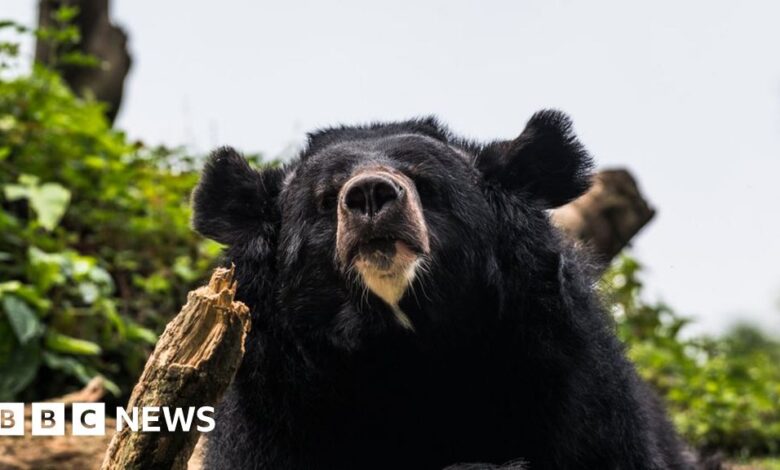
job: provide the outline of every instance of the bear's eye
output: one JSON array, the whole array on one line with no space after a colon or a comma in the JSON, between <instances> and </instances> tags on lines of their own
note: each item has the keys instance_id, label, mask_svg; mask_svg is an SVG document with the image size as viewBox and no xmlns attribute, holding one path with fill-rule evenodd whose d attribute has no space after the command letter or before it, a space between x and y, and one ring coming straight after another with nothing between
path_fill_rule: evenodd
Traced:
<instances>
[{"instance_id":1,"label":"bear's eye","mask_svg":"<svg viewBox=\"0 0 780 470\"><path fill-rule=\"evenodd\" d=\"M331 213L336 207L337 203L338 195L337 191L329 190L331 191L326 191L320 194L317 199L317 204L319 212L323 214Z\"/></svg>"}]
</instances>

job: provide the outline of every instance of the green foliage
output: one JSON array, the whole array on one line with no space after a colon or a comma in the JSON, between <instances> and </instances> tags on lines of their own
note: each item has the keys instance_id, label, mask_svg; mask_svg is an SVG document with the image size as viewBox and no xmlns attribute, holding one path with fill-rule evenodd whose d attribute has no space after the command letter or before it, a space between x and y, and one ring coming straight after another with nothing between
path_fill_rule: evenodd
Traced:
<instances>
[{"instance_id":1,"label":"green foliage","mask_svg":"<svg viewBox=\"0 0 780 470\"><path fill-rule=\"evenodd\" d=\"M758 459L752 459L734 462L726 468L732 470L780 470L780 459L774 458L762 458Z\"/></svg>"},{"instance_id":2,"label":"green foliage","mask_svg":"<svg viewBox=\"0 0 780 470\"><path fill-rule=\"evenodd\" d=\"M64 388L103 374L114 393L127 392L135 380L162 325L180 307L188 291L203 279L219 247L196 237L189 227L188 195L196 180L197 160L167 149L153 149L129 142L122 132L112 129L105 118L102 104L76 97L56 73L37 65L30 73L0 78L0 401L45 398L62 394ZM56 40L71 43L77 33L67 27ZM63 25L76 13L60 12ZM0 47L6 55L15 53L14 47ZM22 29L7 21L0 26ZM56 32L38 32L39 37Z\"/></svg>"},{"instance_id":3,"label":"green foliage","mask_svg":"<svg viewBox=\"0 0 780 470\"><path fill-rule=\"evenodd\" d=\"M780 452L780 343L770 339L753 327L740 325L721 338L684 338L679 334L688 321L663 304L646 302L641 296L642 286L639 277L641 265L629 257L621 256L602 279L617 325L619 335L629 347L629 354L645 378L658 389L665 398L676 426L692 444L700 448L721 450L739 456L760 455Z\"/></svg>"}]
</instances>

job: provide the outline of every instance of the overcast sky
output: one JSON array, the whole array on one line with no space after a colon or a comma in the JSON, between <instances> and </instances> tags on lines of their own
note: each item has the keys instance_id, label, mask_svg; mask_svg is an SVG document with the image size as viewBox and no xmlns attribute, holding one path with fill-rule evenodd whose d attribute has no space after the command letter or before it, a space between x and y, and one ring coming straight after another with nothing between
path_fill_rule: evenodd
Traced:
<instances>
[{"instance_id":1,"label":"overcast sky","mask_svg":"<svg viewBox=\"0 0 780 470\"><path fill-rule=\"evenodd\" d=\"M554 106L571 114L579 135L602 167L628 166L660 213L635 241L634 253L647 265L648 298L665 300L679 312L697 318L697 331L719 332L738 320L753 320L776 333L780 332L780 1L730 1L506 1L276 1L113 0L113 19L128 30L134 62L117 126L147 143L183 144L198 152L224 143L276 157L301 141L304 132L323 125L436 114L458 133L480 139L513 138L535 110ZM0 15L34 24L34 0L2 0Z\"/></svg>"}]
</instances>

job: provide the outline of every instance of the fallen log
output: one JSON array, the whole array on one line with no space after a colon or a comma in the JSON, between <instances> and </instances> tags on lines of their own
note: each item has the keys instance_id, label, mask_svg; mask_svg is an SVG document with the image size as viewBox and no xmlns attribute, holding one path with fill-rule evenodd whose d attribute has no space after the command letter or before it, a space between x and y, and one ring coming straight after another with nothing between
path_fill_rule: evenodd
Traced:
<instances>
[{"instance_id":1,"label":"fallen log","mask_svg":"<svg viewBox=\"0 0 780 470\"><path fill-rule=\"evenodd\" d=\"M190 407L215 406L232 380L244 353L244 339L250 327L248 307L234 300L235 290L234 269L217 268L208 285L191 292L181 312L168 324L131 395L127 408L139 407ZM106 470L145 468L184 469L200 436L194 428L188 432L182 430L154 433L132 432L128 426L114 435L107 451L101 469Z\"/></svg>"}]
</instances>

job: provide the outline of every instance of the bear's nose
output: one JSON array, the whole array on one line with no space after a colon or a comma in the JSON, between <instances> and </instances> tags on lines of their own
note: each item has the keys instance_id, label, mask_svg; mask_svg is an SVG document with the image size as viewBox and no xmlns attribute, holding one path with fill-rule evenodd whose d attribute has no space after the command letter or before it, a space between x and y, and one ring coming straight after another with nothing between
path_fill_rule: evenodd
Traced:
<instances>
[{"instance_id":1,"label":"bear's nose","mask_svg":"<svg viewBox=\"0 0 780 470\"><path fill-rule=\"evenodd\" d=\"M343 202L347 209L353 213L369 217L373 217L385 208L392 206L402 197L403 189L389 178L378 175L366 175L357 178L350 182L349 186L347 187Z\"/></svg>"}]
</instances>

